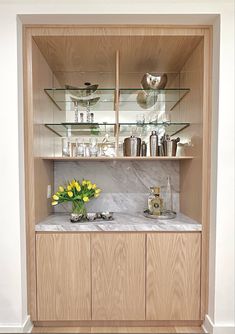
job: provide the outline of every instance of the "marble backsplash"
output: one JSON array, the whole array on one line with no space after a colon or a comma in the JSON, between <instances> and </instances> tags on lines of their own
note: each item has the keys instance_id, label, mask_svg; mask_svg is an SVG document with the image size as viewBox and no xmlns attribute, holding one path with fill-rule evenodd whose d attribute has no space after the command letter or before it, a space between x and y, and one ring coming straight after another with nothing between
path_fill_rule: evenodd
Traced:
<instances>
[{"instance_id":1,"label":"marble backsplash","mask_svg":"<svg viewBox=\"0 0 235 334\"><path fill-rule=\"evenodd\" d=\"M179 162L175 161L96 161L83 161L81 162L54 162L54 192L61 185L74 178L80 180L85 179L89 179L103 190L99 198L90 201L87 205L89 211L135 212L142 211L147 207L147 200L150 186L160 186L163 199L166 186L167 176L171 176L171 180L173 199L173 209L178 212L179 210ZM55 212L62 212L69 211L69 208L64 205L55 206Z\"/></svg>"}]
</instances>

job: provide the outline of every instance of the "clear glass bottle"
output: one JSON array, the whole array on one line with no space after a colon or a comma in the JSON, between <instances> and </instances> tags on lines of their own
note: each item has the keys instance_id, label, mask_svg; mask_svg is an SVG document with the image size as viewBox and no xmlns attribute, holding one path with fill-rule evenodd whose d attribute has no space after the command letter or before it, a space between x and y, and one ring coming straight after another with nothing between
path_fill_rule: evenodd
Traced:
<instances>
[{"instance_id":1,"label":"clear glass bottle","mask_svg":"<svg viewBox=\"0 0 235 334\"><path fill-rule=\"evenodd\" d=\"M172 192L172 188L170 178L170 176L167 176L167 180L165 196L164 205L164 210L168 211L172 211L173 209Z\"/></svg>"},{"instance_id":2,"label":"clear glass bottle","mask_svg":"<svg viewBox=\"0 0 235 334\"><path fill-rule=\"evenodd\" d=\"M148 198L148 207L150 214L158 216L159 214L160 216L163 210L163 201L161 197L160 196L160 187L150 187L151 192Z\"/></svg>"}]
</instances>

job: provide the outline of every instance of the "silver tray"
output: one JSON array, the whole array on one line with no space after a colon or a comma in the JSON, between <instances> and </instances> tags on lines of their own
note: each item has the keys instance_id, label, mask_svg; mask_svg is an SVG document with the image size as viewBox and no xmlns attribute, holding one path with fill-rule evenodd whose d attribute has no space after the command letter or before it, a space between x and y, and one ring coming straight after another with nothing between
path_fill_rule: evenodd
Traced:
<instances>
[{"instance_id":1,"label":"silver tray","mask_svg":"<svg viewBox=\"0 0 235 334\"><path fill-rule=\"evenodd\" d=\"M152 215L149 211L148 209L144 211L144 215L146 218L162 220L173 219L176 217L176 212L168 210L164 211L161 215Z\"/></svg>"}]
</instances>

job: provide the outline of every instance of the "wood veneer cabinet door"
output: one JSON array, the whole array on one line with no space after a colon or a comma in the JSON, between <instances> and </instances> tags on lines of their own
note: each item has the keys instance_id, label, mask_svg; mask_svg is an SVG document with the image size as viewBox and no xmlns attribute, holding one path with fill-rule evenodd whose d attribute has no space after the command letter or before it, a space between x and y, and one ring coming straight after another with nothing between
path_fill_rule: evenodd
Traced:
<instances>
[{"instance_id":1,"label":"wood veneer cabinet door","mask_svg":"<svg viewBox=\"0 0 235 334\"><path fill-rule=\"evenodd\" d=\"M145 320L145 234L118 233L104 234L97 233L92 235L92 320Z\"/></svg>"},{"instance_id":2,"label":"wood veneer cabinet door","mask_svg":"<svg viewBox=\"0 0 235 334\"><path fill-rule=\"evenodd\" d=\"M170 232L166 233L147 234L147 262L146 295L146 320L200 320L200 279L201 233L172 233Z\"/></svg>"},{"instance_id":3,"label":"wood veneer cabinet door","mask_svg":"<svg viewBox=\"0 0 235 334\"><path fill-rule=\"evenodd\" d=\"M37 276L37 308L38 320L91 320L91 284L90 261L90 234L50 233L47 234L37 234L36 239Z\"/></svg>"}]
</instances>

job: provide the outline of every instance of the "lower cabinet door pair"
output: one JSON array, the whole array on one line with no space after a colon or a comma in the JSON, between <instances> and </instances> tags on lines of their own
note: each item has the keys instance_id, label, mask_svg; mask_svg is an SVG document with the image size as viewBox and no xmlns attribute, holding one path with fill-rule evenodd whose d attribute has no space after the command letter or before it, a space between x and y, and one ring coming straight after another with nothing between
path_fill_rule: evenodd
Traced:
<instances>
[{"instance_id":1,"label":"lower cabinet door pair","mask_svg":"<svg viewBox=\"0 0 235 334\"><path fill-rule=\"evenodd\" d=\"M96 233L91 234L87 233L51 233L37 234L36 241L37 273L37 309L39 321L68 320L200 320L200 233L168 233L160 232L156 233Z\"/></svg>"}]
</instances>

